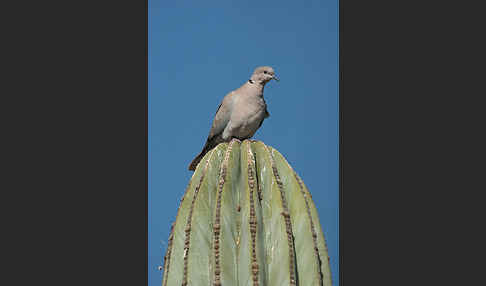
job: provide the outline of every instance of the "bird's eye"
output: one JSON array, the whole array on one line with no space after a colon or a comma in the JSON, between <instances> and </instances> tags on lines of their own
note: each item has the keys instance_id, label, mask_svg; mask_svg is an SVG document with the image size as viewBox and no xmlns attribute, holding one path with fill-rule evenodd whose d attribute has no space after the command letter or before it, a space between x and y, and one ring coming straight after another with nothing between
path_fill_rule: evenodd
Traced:
<instances>
[{"instance_id":1,"label":"bird's eye","mask_svg":"<svg viewBox=\"0 0 486 286\"><path fill-rule=\"evenodd\" d=\"M267 74L267 71L264 71L264 74Z\"/></svg>"}]
</instances>

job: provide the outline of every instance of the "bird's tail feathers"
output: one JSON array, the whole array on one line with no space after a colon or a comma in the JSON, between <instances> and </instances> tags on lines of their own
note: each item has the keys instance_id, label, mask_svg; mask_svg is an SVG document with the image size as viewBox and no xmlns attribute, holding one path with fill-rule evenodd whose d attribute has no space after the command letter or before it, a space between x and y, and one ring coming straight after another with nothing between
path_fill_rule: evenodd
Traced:
<instances>
[{"instance_id":1,"label":"bird's tail feathers","mask_svg":"<svg viewBox=\"0 0 486 286\"><path fill-rule=\"evenodd\" d=\"M215 147L220 143L223 142L221 135L218 135L212 138L208 138L202 150L193 160L190 164L188 168L188 170L195 171L197 166L202 159L206 153Z\"/></svg>"}]
</instances>

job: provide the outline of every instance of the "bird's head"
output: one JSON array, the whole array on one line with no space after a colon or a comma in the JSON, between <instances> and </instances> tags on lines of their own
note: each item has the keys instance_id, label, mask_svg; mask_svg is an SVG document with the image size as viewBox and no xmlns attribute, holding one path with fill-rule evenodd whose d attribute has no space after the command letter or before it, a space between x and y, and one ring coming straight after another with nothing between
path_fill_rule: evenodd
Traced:
<instances>
[{"instance_id":1,"label":"bird's head","mask_svg":"<svg viewBox=\"0 0 486 286\"><path fill-rule=\"evenodd\" d=\"M279 81L279 80L276 76L274 71L272 67L268 66L262 66L257 68L256 68L251 77L250 80L254 82L257 82L263 85L273 79L277 81Z\"/></svg>"}]
</instances>

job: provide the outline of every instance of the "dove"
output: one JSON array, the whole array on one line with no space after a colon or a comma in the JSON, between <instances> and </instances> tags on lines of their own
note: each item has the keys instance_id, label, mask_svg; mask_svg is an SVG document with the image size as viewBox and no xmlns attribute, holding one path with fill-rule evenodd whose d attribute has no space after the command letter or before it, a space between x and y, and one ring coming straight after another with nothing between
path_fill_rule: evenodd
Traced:
<instances>
[{"instance_id":1,"label":"dove","mask_svg":"<svg viewBox=\"0 0 486 286\"><path fill-rule=\"evenodd\" d=\"M188 169L194 171L200 161L206 153L215 147L220 143L230 141L234 138L241 141L252 137L261 126L265 118L270 117L263 95L264 87L266 83L273 79L279 81L275 74L274 69L269 66L262 66L256 68L248 81L236 90L232 91L225 96L219 106L215 114L210 131L205 144L202 150L193 160L190 164Z\"/></svg>"}]
</instances>

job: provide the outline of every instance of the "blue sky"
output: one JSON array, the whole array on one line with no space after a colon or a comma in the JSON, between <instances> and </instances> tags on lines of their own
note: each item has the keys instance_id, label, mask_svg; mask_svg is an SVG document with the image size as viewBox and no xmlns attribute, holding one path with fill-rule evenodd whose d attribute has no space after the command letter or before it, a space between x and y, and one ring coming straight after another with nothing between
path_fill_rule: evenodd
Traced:
<instances>
[{"instance_id":1,"label":"blue sky","mask_svg":"<svg viewBox=\"0 0 486 286\"><path fill-rule=\"evenodd\" d=\"M267 84L264 95L270 114L254 137L275 148L282 154L302 178L310 190L317 208L329 251L334 285L339 285L338 268L339 261L338 244L339 203L338 174L339 115L338 96L338 1L173 1L149 0L149 33L148 37L149 87L149 140L148 144L149 168L148 222L149 232L149 286L161 285L162 272L157 269L163 262L171 224L175 218L179 202L192 174L186 167L204 144L215 112L224 95L247 81L255 67L263 65L271 65L281 81Z\"/></svg>"}]
</instances>

